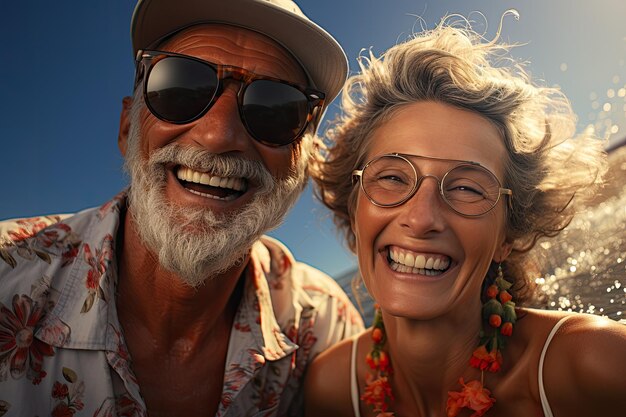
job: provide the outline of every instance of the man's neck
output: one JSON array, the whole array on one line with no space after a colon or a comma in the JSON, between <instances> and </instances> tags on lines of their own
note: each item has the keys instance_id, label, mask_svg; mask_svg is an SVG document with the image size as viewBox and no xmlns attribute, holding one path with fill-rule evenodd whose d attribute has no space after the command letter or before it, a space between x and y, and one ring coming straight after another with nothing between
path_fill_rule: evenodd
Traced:
<instances>
[{"instance_id":1,"label":"man's neck","mask_svg":"<svg viewBox=\"0 0 626 417\"><path fill-rule=\"evenodd\" d=\"M202 343L205 338L224 331L224 325L233 321L242 293L243 279L240 279L248 262L242 262L219 276L207 277L207 281L198 288L193 288L186 284L175 274L161 267L156 256L141 242L131 215L125 215L120 237L121 246L118 252L118 268L117 307L121 325L126 330L140 325L147 332L151 335L151 339L162 343L164 348L184 339L193 344Z\"/></svg>"},{"instance_id":2,"label":"man's neck","mask_svg":"<svg viewBox=\"0 0 626 417\"><path fill-rule=\"evenodd\" d=\"M242 276L247 262L243 262L225 273L214 277L208 277L206 283L196 290L185 284L174 274L160 267L156 256L142 244L130 215L126 215L119 232L117 304L118 316L132 361L132 366L149 414L154 417L176 415L213 415L217 412L222 391L223 373L225 367L232 324L243 293L244 280ZM163 383L163 375L167 375L167 383ZM202 408L198 408L197 404L203 404Z\"/></svg>"}]
</instances>

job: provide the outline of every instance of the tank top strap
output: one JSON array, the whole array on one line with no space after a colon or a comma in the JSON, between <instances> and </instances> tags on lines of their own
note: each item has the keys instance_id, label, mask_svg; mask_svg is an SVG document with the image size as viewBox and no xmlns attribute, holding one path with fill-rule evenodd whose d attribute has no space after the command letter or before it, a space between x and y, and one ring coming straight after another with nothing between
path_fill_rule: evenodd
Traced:
<instances>
[{"instance_id":1,"label":"tank top strap","mask_svg":"<svg viewBox=\"0 0 626 417\"><path fill-rule=\"evenodd\" d=\"M554 417L550 407L545 390L544 386L543 377L543 370L546 353L549 345L554 337L556 333L563 324L572 316L568 315L560 319L554 326L548 336L543 347L540 357L538 371L538 384L541 403L545 417Z\"/></svg>"},{"instance_id":2,"label":"tank top strap","mask_svg":"<svg viewBox=\"0 0 626 417\"><path fill-rule=\"evenodd\" d=\"M352 345L350 367L350 378L351 398L355 417L360 417L359 390L357 378L357 372L356 361L358 342L358 338L361 334L356 334L351 337Z\"/></svg>"}]
</instances>

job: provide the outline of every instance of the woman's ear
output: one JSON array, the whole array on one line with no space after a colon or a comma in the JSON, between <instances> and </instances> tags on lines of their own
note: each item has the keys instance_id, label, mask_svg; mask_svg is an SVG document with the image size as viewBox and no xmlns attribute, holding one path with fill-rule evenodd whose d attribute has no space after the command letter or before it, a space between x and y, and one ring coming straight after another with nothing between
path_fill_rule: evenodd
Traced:
<instances>
[{"instance_id":1,"label":"woman's ear","mask_svg":"<svg viewBox=\"0 0 626 417\"><path fill-rule=\"evenodd\" d=\"M504 241L500 245L496 250L494 254L493 261L499 263L500 263L506 260L506 259L510 254L513 248L513 244L509 242Z\"/></svg>"},{"instance_id":2,"label":"woman's ear","mask_svg":"<svg viewBox=\"0 0 626 417\"><path fill-rule=\"evenodd\" d=\"M118 135L118 146L122 155L125 156L127 148L127 144L128 136L130 128L130 116L133 99L129 96L125 96L122 101L122 108L120 116L120 123Z\"/></svg>"}]
</instances>

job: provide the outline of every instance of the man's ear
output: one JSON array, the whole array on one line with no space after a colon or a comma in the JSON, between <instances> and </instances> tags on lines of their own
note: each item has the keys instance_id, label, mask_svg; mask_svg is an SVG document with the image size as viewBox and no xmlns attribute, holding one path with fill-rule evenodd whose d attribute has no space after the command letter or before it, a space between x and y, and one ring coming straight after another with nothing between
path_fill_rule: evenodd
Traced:
<instances>
[{"instance_id":1,"label":"man's ear","mask_svg":"<svg viewBox=\"0 0 626 417\"><path fill-rule=\"evenodd\" d=\"M133 101L132 97L127 96L122 99L122 108L120 116L120 124L118 136L118 146L123 157L126 155L127 145L128 136L130 128L130 117L131 109Z\"/></svg>"}]
</instances>

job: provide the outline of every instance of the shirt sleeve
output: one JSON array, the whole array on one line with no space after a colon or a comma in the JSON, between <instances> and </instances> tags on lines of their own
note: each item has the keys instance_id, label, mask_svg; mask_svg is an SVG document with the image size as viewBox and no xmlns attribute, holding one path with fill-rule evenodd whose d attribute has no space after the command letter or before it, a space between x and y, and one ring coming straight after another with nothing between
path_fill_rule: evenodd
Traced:
<instances>
[{"instance_id":1,"label":"shirt sleeve","mask_svg":"<svg viewBox=\"0 0 626 417\"><path fill-rule=\"evenodd\" d=\"M309 316L304 311L301 320L301 331L310 326L316 339L311 348L309 361L316 355L342 340L356 334L361 333L364 329L363 319L343 290L334 280L324 273L305 264L297 265L303 275L302 285L306 293L311 297L314 310ZM312 321L307 323L308 318Z\"/></svg>"}]
</instances>

